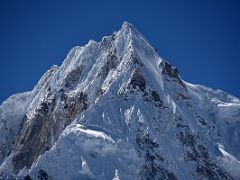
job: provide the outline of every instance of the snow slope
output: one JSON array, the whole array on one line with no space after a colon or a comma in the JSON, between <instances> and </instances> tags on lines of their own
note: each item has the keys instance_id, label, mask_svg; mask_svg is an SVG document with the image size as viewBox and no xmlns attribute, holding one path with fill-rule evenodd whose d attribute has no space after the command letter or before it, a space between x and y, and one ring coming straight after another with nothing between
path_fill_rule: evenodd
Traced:
<instances>
[{"instance_id":1,"label":"snow slope","mask_svg":"<svg viewBox=\"0 0 240 180\"><path fill-rule=\"evenodd\" d=\"M87 45L73 48L69 53L61 66L53 66L41 79L32 92L15 95L3 103L0 109L0 130L1 136L12 139L7 143L4 138L0 140L1 154L0 176L4 179L95 179L211 179L240 179L240 168L239 164L240 154L240 100L222 91L188 83L182 80L176 68L160 57L154 49L132 24L125 22L119 31L103 38L101 42L90 41Z\"/></svg>"}]
</instances>

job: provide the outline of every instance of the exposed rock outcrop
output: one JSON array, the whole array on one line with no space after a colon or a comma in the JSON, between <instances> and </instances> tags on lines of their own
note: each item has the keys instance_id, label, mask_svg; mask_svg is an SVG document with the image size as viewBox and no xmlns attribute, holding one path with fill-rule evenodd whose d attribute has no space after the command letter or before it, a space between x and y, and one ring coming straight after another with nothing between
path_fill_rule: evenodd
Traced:
<instances>
[{"instance_id":1,"label":"exposed rock outcrop","mask_svg":"<svg viewBox=\"0 0 240 180\"><path fill-rule=\"evenodd\" d=\"M50 149L66 126L69 125L76 115L87 109L88 106L87 101L87 95L82 92L76 97L71 99L66 96L61 97L65 111L59 113L56 109L56 97L55 96L44 100L36 109L34 115L30 117L29 116L25 116L22 130L21 130L19 138L16 142L11 154L13 154L13 165L15 173L18 173L19 170L25 167L29 168L36 159L42 154L46 151Z\"/></svg>"},{"instance_id":2,"label":"exposed rock outcrop","mask_svg":"<svg viewBox=\"0 0 240 180\"><path fill-rule=\"evenodd\" d=\"M146 82L144 78L141 74L139 70L137 69L136 68L132 74L130 84L131 86L132 84L133 88L137 88L138 87L141 91L145 91L144 90L146 86Z\"/></svg>"}]
</instances>

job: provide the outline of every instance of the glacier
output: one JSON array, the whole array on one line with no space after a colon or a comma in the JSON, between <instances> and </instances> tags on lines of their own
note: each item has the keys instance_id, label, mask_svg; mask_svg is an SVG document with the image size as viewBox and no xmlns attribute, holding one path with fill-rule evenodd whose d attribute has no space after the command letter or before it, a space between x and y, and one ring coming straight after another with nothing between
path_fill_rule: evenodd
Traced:
<instances>
[{"instance_id":1,"label":"glacier","mask_svg":"<svg viewBox=\"0 0 240 180\"><path fill-rule=\"evenodd\" d=\"M100 42L90 41L84 46L74 47L60 66L55 65L44 74L32 91L16 94L4 101L0 107L0 179L55 179L59 180L80 179L174 179L240 179L240 100L220 90L216 90L200 85L195 85L182 80L177 68L161 57L140 32L130 23L124 22L120 30L102 38Z\"/></svg>"}]
</instances>

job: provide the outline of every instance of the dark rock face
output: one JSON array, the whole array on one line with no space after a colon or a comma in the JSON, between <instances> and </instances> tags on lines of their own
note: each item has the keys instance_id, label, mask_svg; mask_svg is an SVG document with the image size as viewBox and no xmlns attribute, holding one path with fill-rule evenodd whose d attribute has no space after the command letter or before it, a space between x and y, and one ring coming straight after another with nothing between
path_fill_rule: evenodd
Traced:
<instances>
[{"instance_id":1,"label":"dark rock face","mask_svg":"<svg viewBox=\"0 0 240 180\"><path fill-rule=\"evenodd\" d=\"M132 74L131 77L130 83L129 84L128 89L130 93L131 94L135 93L142 97L144 101L145 101L159 108L163 108L163 102L160 97L160 96L157 91L147 86L145 79L142 75L139 69L135 69Z\"/></svg>"},{"instance_id":2,"label":"dark rock face","mask_svg":"<svg viewBox=\"0 0 240 180\"><path fill-rule=\"evenodd\" d=\"M165 74L171 77L176 79L180 79L178 71L176 67L174 67L166 61L164 61L163 64L163 72L162 70L163 74Z\"/></svg>"},{"instance_id":3,"label":"dark rock face","mask_svg":"<svg viewBox=\"0 0 240 180\"><path fill-rule=\"evenodd\" d=\"M141 91L145 91L144 90L146 86L146 82L144 78L141 74L139 70L135 69L132 75L131 82L130 80L130 85L134 86L132 87L134 88L138 87Z\"/></svg>"},{"instance_id":4,"label":"dark rock face","mask_svg":"<svg viewBox=\"0 0 240 180\"><path fill-rule=\"evenodd\" d=\"M83 65L80 66L70 72L67 76L64 81L64 83L63 87L69 88L72 87L76 86L76 85L78 82L80 76L83 69Z\"/></svg>"},{"instance_id":5,"label":"dark rock face","mask_svg":"<svg viewBox=\"0 0 240 180\"><path fill-rule=\"evenodd\" d=\"M87 99L87 95L82 92L75 98L71 99L65 95L63 95L62 100L64 107L66 107L65 111L61 112L55 112L56 98L48 98L43 101L38 107L35 112L34 117L25 116L24 123L22 130L21 130L19 138L16 143L12 151L13 156L13 160L14 172L16 173L25 166L29 168L36 159L42 154L46 151L50 149L53 144L58 138L64 128L71 123L75 115L87 109L88 108Z\"/></svg>"},{"instance_id":6,"label":"dark rock face","mask_svg":"<svg viewBox=\"0 0 240 180\"><path fill-rule=\"evenodd\" d=\"M145 164L144 164L140 173L140 178L138 179L147 180L159 179L166 180L175 180L177 179L175 175L171 172L164 168L162 164L161 164L164 160L160 153L160 148L159 144L155 142L150 138L149 134L145 134L140 128L138 131L136 138L136 142L139 147L139 152L140 156L144 157L145 161Z\"/></svg>"},{"instance_id":7,"label":"dark rock face","mask_svg":"<svg viewBox=\"0 0 240 180\"><path fill-rule=\"evenodd\" d=\"M65 113L61 115L64 117L67 118L73 118L75 116L76 112L82 112L82 111L87 109L88 108L87 99L87 95L85 93L81 92L79 92L81 93L74 97L68 97L68 95L64 93L61 93L61 98L64 110ZM61 118L60 116L59 118Z\"/></svg>"},{"instance_id":8,"label":"dark rock face","mask_svg":"<svg viewBox=\"0 0 240 180\"><path fill-rule=\"evenodd\" d=\"M31 176L29 175L28 175L24 177L24 180L32 180Z\"/></svg>"},{"instance_id":9,"label":"dark rock face","mask_svg":"<svg viewBox=\"0 0 240 180\"><path fill-rule=\"evenodd\" d=\"M48 173L43 170L39 170L38 172L38 176L37 176L39 180L52 180L52 178L47 174Z\"/></svg>"},{"instance_id":10,"label":"dark rock face","mask_svg":"<svg viewBox=\"0 0 240 180\"><path fill-rule=\"evenodd\" d=\"M190 132L189 127L179 122L179 123L183 125L179 126L178 127L182 130L177 134L176 135L177 139L182 143L184 151L184 159L187 164L190 161L194 161L197 163L197 167L195 171L193 174L203 179L207 178L208 179L225 180L229 180L233 178L226 172L216 165L212 160L209 153L208 152L204 145L200 142L200 138L196 135Z\"/></svg>"},{"instance_id":11,"label":"dark rock face","mask_svg":"<svg viewBox=\"0 0 240 180\"><path fill-rule=\"evenodd\" d=\"M155 102L160 102L161 101L160 98L159 94L154 90L152 91L151 92L152 97Z\"/></svg>"},{"instance_id":12,"label":"dark rock face","mask_svg":"<svg viewBox=\"0 0 240 180\"><path fill-rule=\"evenodd\" d=\"M142 95L143 100L148 102L152 104L156 107L161 108L163 108L164 103L163 102L160 98L160 97L157 91L150 89L146 88L148 89L145 89L143 96Z\"/></svg>"},{"instance_id":13,"label":"dark rock face","mask_svg":"<svg viewBox=\"0 0 240 180\"><path fill-rule=\"evenodd\" d=\"M186 89L186 86L181 79L179 75L179 73L176 67L173 67L170 63L166 61L162 61L161 64L162 68L162 72L163 74L169 76L167 77L171 78L171 81L174 82L178 83L179 84L184 88Z\"/></svg>"}]
</instances>

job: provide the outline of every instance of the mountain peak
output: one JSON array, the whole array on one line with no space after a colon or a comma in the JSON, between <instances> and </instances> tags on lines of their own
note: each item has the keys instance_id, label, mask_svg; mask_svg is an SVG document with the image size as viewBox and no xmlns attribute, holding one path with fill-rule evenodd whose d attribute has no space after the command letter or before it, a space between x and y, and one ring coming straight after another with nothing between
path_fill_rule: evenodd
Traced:
<instances>
[{"instance_id":1,"label":"mountain peak","mask_svg":"<svg viewBox=\"0 0 240 180\"><path fill-rule=\"evenodd\" d=\"M132 24L125 21L120 30L112 35L103 37L100 42L90 41L86 46L76 47L71 50L61 66L55 66L45 73L37 85L31 92L15 95L0 106L0 138L0 161L0 179L122 179L232 179L231 176L240 178L240 154L238 148L240 144L239 130L240 126L240 101L218 91L186 83L181 78L176 68L161 58L140 32Z\"/></svg>"},{"instance_id":2,"label":"mountain peak","mask_svg":"<svg viewBox=\"0 0 240 180\"><path fill-rule=\"evenodd\" d=\"M126 21L125 20L122 26L122 28L127 28L134 29L135 28L134 25Z\"/></svg>"},{"instance_id":3,"label":"mountain peak","mask_svg":"<svg viewBox=\"0 0 240 180\"><path fill-rule=\"evenodd\" d=\"M132 36L139 37L139 36L143 37L143 36L137 29L134 25L126 21L125 20L120 30L120 32L125 33L123 34L128 34Z\"/></svg>"}]
</instances>

